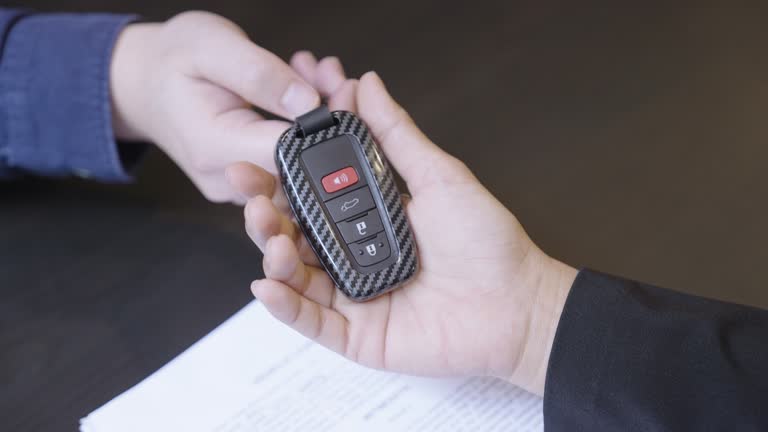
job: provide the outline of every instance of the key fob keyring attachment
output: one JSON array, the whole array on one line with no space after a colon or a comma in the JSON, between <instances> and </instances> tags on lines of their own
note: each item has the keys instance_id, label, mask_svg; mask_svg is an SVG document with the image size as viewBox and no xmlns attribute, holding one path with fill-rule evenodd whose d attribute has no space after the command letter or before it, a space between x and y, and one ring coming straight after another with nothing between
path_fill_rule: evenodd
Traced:
<instances>
[{"instance_id":1,"label":"key fob keyring attachment","mask_svg":"<svg viewBox=\"0 0 768 432\"><path fill-rule=\"evenodd\" d=\"M295 123L280 136L275 153L275 159L282 185L298 224L324 268L338 288L352 301L365 301L390 291L409 279L417 272L418 262L416 247L393 174L386 159L363 122L353 113L342 111L330 112L324 105L296 119Z\"/></svg>"}]
</instances>

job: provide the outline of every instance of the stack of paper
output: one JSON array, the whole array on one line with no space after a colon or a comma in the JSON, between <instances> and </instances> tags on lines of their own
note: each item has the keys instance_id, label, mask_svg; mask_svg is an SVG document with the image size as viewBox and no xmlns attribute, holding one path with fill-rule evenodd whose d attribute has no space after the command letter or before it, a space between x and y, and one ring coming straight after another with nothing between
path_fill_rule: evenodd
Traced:
<instances>
[{"instance_id":1,"label":"stack of paper","mask_svg":"<svg viewBox=\"0 0 768 432\"><path fill-rule=\"evenodd\" d=\"M272 318L260 303L253 302L185 352L142 382L81 420L82 432L162 432L177 431L192 432L313 431L542 431L543 427L541 399L502 381L490 378L446 379L428 379L366 369L308 341Z\"/></svg>"}]
</instances>

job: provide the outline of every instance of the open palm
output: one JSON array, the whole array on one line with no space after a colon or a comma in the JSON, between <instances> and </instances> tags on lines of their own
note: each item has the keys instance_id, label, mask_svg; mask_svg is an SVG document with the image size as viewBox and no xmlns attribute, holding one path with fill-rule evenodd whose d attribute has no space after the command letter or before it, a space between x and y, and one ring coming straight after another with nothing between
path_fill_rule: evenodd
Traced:
<instances>
[{"instance_id":1,"label":"open palm","mask_svg":"<svg viewBox=\"0 0 768 432\"><path fill-rule=\"evenodd\" d=\"M402 109L391 99L375 73L362 77L357 93L357 105L360 116L369 126L384 152L407 183L413 198L406 199L406 210L419 250L420 270L407 284L385 295L364 303L353 302L338 293L288 214L277 209L271 198L274 188L251 200L246 209L246 226L249 233L264 252L265 279L253 282L253 292L277 318L321 344L365 366L422 375L456 375L479 374L510 376L514 374L529 335L529 321L539 293L535 270L549 260L531 241L513 215L490 194L461 162L442 151L422 134ZM268 174L254 169L254 176Z\"/></svg>"}]
</instances>

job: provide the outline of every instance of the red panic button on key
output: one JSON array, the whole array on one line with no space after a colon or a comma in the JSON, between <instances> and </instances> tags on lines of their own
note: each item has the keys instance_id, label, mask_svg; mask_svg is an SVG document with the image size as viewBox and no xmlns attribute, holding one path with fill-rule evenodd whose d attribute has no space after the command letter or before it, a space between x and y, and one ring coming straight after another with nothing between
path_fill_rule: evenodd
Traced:
<instances>
[{"instance_id":1,"label":"red panic button on key","mask_svg":"<svg viewBox=\"0 0 768 432\"><path fill-rule=\"evenodd\" d=\"M327 175L321 179L324 190L328 193L332 193L341 190L358 182L359 179L354 167L347 167Z\"/></svg>"}]
</instances>

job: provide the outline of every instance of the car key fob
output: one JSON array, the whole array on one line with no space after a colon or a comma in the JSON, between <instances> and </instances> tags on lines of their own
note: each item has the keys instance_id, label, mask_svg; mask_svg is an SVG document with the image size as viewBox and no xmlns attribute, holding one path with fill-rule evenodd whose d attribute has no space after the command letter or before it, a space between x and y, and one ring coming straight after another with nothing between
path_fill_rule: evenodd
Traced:
<instances>
[{"instance_id":1,"label":"car key fob","mask_svg":"<svg viewBox=\"0 0 768 432\"><path fill-rule=\"evenodd\" d=\"M284 190L297 221L313 250L337 287L351 300L360 301L371 299L393 289L413 276L417 270L417 252L395 180L385 157L362 121L352 113L343 111L330 112L327 107L322 106L298 118L292 126L282 134L277 145L275 158Z\"/></svg>"}]
</instances>

